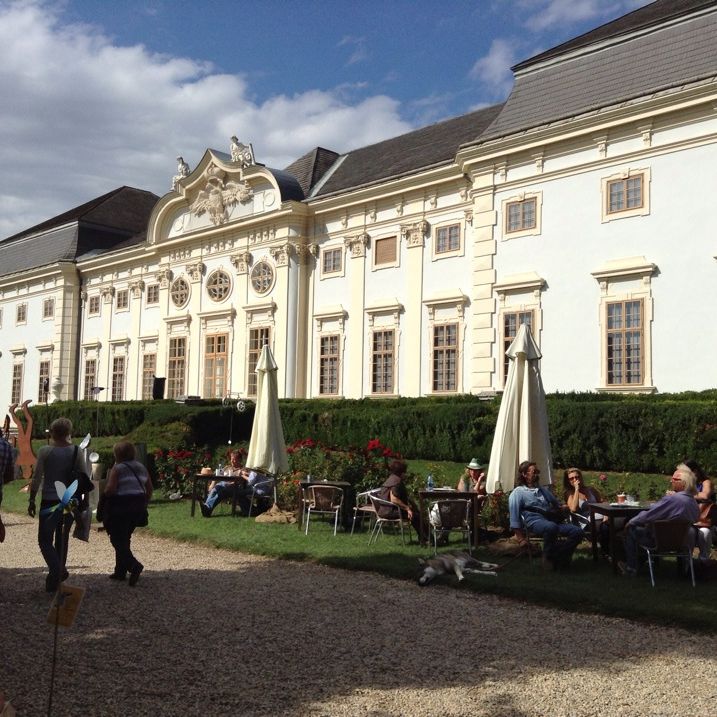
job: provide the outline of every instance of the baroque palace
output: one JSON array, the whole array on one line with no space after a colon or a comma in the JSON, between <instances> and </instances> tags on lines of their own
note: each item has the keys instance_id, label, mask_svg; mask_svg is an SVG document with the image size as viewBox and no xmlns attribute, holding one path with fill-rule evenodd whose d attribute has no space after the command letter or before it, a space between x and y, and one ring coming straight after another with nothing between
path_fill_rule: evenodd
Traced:
<instances>
[{"instance_id":1,"label":"baroque palace","mask_svg":"<svg viewBox=\"0 0 717 717\"><path fill-rule=\"evenodd\" d=\"M543 354L542 370L545 389L648 392L714 387L717 335L705 330L717 301L717 234L709 206L717 193L717 8L714 0L660 0L514 66L514 88L505 102L344 154L318 147L281 171L257 163L252 147L232 138L228 153L209 149L192 171L180 157L172 191L162 197L125 186L0 242L0 403L81 398L112 400L191 396L253 396L256 388L254 369L262 345L269 342L279 365L279 390L282 397L380 397L499 392L508 366L504 353L521 322L529 324Z\"/></svg>"}]
</instances>

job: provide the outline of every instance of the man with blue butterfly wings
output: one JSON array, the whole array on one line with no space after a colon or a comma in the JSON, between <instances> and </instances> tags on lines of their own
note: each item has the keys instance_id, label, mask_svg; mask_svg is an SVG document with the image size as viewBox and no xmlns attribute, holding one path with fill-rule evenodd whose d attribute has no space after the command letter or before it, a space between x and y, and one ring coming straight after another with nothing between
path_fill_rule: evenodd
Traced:
<instances>
[{"instance_id":1,"label":"man with blue butterfly wings","mask_svg":"<svg viewBox=\"0 0 717 717\"><path fill-rule=\"evenodd\" d=\"M86 495L78 492L78 482L73 475L86 473L84 453L78 450L71 440L72 424L68 418L57 418L50 426L51 444L42 447L39 451L31 485L28 512L31 518L36 516L36 493L41 489L41 497L38 532L38 544L49 571L45 583L46 592L55 592L61 582L69 576L65 567L69 531L74 519L72 512L74 505L86 499Z\"/></svg>"}]
</instances>

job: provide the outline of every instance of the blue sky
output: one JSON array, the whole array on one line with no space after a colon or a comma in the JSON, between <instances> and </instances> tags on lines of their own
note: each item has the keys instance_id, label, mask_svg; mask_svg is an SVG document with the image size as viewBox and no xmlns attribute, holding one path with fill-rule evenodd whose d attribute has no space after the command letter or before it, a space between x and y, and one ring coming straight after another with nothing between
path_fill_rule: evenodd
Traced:
<instances>
[{"instance_id":1,"label":"blue sky","mask_svg":"<svg viewBox=\"0 0 717 717\"><path fill-rule=\"evenodd\" d=\"M280 168L318 144L341 152L506 99L512 83L510 66L647 3L643 0L337 0L170 1L166 0L0 0L0 96L8 100L0 104L0 157L5 171L0 176L0 237L5 237L123 184L149 189L162 196L168 189L180 153L193 168L208 146L226 151L231 134L253 144L258 161Z\"/></svg>"}]
</instances>

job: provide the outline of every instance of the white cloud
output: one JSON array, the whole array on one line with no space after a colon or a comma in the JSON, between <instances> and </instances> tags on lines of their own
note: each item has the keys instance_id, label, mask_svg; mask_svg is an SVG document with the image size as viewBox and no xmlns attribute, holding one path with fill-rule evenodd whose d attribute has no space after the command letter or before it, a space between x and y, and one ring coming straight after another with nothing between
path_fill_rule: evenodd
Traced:
<instances>
[{"instance_id":1,"label":"white cloud","mask_svg":"<svg viewBox=\"0 0 717 717\"><path fill-rule=\"evenodd\" d=\"M516 55L515 46L512 42L506 39L495 39L491 44L488 54L477 60L470 71L469 75L472 79L480 81L494 96L502 98L506 96L512 85L513 78L510 68L515 62Z\"/></svg>"},{"instance_id":2,"label":"white cloud","mask_svg":"<svg viewBox=\"0 0 717 717\"><path fill-rule=\"evenodd\" d=\"M364 36L358 37L348 35L343 37L337 46L341 47L346 46L353 48L353 50L347 61L347 65L350 65L358 63L368 59L369 55L366 45L366 40Z\"/></svg>"},{"instance_id":3,"label":"white cloud","mask_svg":"<svg viewBox=\"0 0 717 717\"><path fill-rule=\"evenodd\" d=\"M5 237L124 184L165 194L176 169L175 156L182 155L193 167L209 146L228 152L230 135L253 143L258 162L281 168L318 144L341 152L411 130L399 116L399 102L387 96L375 96L351 103L346 86L332 91L310 91L290 96L275 96L260 104L253 101L247 77L217 73L209 62L152 53L142 46L119 47L97 27L64 24L58 7L39 2L0 2L0 96L6 99L0 105L0 238Z\"/></svg>"}]
</instances>

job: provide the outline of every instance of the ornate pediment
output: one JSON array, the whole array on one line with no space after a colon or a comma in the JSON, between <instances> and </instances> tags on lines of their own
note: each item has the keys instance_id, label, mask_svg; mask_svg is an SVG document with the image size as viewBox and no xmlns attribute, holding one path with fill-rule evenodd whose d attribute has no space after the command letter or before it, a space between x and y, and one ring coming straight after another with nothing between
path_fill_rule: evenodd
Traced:
<instances>
[{"instance_id":1,"label":"ornate pediment","mask_svg":"<svg viewBox=\"0 0 717 717\"><path fill-rule=\"evenodd\" d=\"M190 207L191 213L198 217L202 216L206 211L215 227L224 224L228 219L228 211L239 203L244 204L252 200L254 193L251 187L247 181L239 182L231 180L226 180L227 173L211 162L204 172L205 184Z\"/></svg>"},{"instance_id":2,"label":"ornate pediment","mask_svg":"<svg viewBox=\"0 0 717 717\"><path fill-rule=\"evenodd\" d=\"M252 144L246 145L238 141L237 136L232 136L230 139L230 149L232 162L237 162L243 168L256 165Z\"/></svg>"}]
</instances>

